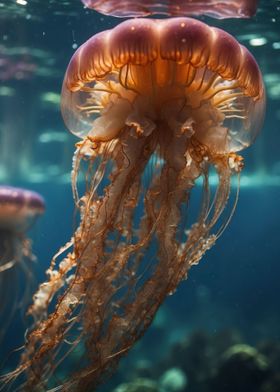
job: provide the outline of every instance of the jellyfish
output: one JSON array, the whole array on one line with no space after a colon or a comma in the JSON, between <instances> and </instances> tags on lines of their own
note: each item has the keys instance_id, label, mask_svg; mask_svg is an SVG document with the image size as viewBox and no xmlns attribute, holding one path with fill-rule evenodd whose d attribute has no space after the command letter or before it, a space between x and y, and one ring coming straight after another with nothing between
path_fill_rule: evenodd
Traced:
<instances>
[{"instance_id":1,"label":"jellyfish","mask_svg":"<svg viewBox=\"0 0 280 392\"><path fill-rule=\"evenodd\" d=\"M238 178L243 166L243 159L238 153L254 141L262 125L265 106L265 93L261 73L252 55L230 35L219 29L189 18L176 18L162 20L136 19L123 22L114 28L97 34L84 43L73 55L66 72L62 89L61 106L63 118L68 129L79 138L73 158L72 185L75 204L81 217L72 238L54 257L47 272L48 279L40 285L29 311L34 320L18 368L8 376L7 383L23 373L22 390L81 391L92 391L113 372L119 361L145 332L166 296L174 293L180 282L186 279L191 266L196 265L222 234L232 216L238 197Z\"/></svg>"},{"instance_id":2,"label":"jellyfish","mask_svg":"<svg viewBox=\"0 0 280 392\"><path fill-rule=\"evenodd\" d=\"M94 9L99 12L108 15L112 15L118 17L135 17L152 15L156 14L160 14L172 16L193 16L206 15L220 19L225 18L248 18L254 15L257 9L257 0L174 0L162 0L161 2L152 0L82 0L82 1L86 7Z\"/></svg>"},{"instance_id":3,"label":"jellyfish","mask_svg":"<svg viewBox=\"0 0 280 392\"><path fill-rule=\"evenodd\" d=\"M37 69L37 65L35 63L35 58L28 53L24 53L24 48L20 48L16 47L13 48L7 47L1 44L0 47L0 81L5 82L11 80L26 80L32 78Z\"/></svg>"},{"instance_id":4,"label":"jellyfish","mask_svg":"<svg viewBox=\"0 0 280 392\"><path fill-rule=\"evenodd\" d=\"M44 212L45 206L43 199L39 194L28 190L2 185L0 188L0 293L1 303L0 314L1 320L0 341L4 335L17 309L21 309L28 299L28 295L31 281L33 276L32 271L32 262L35 258L31 250L31 242L26 236L26 232L34 222L35 218ZM23 292L19 287L23 285L20 279L21 275L25 277L24 282L25 286Z\"/></svg>"}]
</instances>

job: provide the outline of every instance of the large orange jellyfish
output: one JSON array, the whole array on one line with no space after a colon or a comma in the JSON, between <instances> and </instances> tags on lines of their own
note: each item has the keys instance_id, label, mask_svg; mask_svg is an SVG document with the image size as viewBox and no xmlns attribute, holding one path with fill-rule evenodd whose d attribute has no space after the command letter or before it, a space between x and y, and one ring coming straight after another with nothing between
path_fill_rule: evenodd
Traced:
<instances>
[{"instance_id":1,"label":"large orange jellyfish","mask_svg":"<svg viewBox=\"0 0 280 392\"><path fill-rule=\"evenodd\" d=\"M162 14L172 16L201 15L206 15L218 18L247 18L252 16L256 13L257 7L257 0L163 0L159 1L153 0L82 0L86 7L94 9L101 13L118 17L130 17L145 16L157 14Z\"/></svg>"},{"instance_id":2,"label":"large orange jellyfish","mask_svg":"<svg viewBox=\"0 0 280 392\"><path fill-rule=\"evenodd\" d=\"M0 188L0 296L1 300L0 313L1 322L0 333L0 341L3 336L15 313L26 302L30 287L30 282L32 279L32 269L31 264L34 259L32 254L30 241L26 236L26 232L34 222L37 216L43 214L45 207L44 201L40 195L35 192L3 185ZM25 278L25 288L23 294L20 288L23 284L19 281L22 274Z\"/></svg>"},{"instance_id":3,"label":"large orange jellyfish","mask_svg":"<svg viewBox=\"0 0 280 392\"><path fill-rule=\"evenodd\" d=\"M181 281L186 278L190 267L198 262L221 234L230 219L236 203L230 196L232 174L238 177L243 165L242 158L236 153L249 146L257 136L263 120L265 97L262 76L252 55L231 36L220 29L212 28L201 22L186 18L176 18L169 20L136 19L124 22L113 29L96 34L78 49L71 60L65 76L62 92L62 113L68 129L80 138L74 155L72 179L75 202L80 212L81 221L72 239L54 258L48 271L49 280L40 286L29 312L34 316L34 328L27 336L25 349L18 369L9 375L10 379L25 372L23 390L80 391L91 391L113 371L119 360L145 332L166 296L174 292ZM201 191L201 205L193 222L189 209L192 204L190 196L196 182ZM79 196L78 177L84 171L86 185L84 194ZM216 176L217 184L214 190L210 183L209 175ZM232 201L231 210L225 209L228 199Z\"/></svg>"}]
</instances>

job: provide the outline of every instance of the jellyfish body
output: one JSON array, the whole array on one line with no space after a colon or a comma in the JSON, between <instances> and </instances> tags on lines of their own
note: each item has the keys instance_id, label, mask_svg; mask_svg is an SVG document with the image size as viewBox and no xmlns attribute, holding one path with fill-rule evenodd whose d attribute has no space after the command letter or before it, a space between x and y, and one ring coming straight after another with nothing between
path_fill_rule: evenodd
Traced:
<instances>
[{"instance_id":1,"label":"jellyfish body","mask_svg":"<svg viewBox=\"0 0 280 392\"><path fill-rule=\"evenodd\" d=\"M0 338L2 338L17 309L20 309L25 302L29 291L32 277L31 261L35 259L32 254L30 241L26 236L26 230L33 224L36 217L44 212L44 202L41 196L35 192L3 185L0 188L0 286L1 308L0 312L1 322ZM23 285L19 280L22 273L25 278L23 293L19 287Z\"/></svg>"},{"instance_id":2,"label":"jellyfish body","mask_svg":"<svg viewBox=\"0 0 280 392\"><path fill-rule=\"evenodd\" d=\"M222 218L230 193L232 174L241 172L242 160L236 153L251 144L260 129L264 112L265 96L261 74L251 54L232 37L223 31L188 18L175 18L171 20L156 20L140 19L123 22L112 30L95 35L77 50L70 62L64 80L62 92L62 113L68 129L80 138L73 160L72 180L75 203L80 212L81 221L72 239L54 258L48 272L49 280L40 286L30 310L35 319L34 330L29 334L20 366L10 377L26 372L25 390L40 390L51 386L58 390L91 390L113 371L119 360L143 334L152 321L157 310L167 295L173 293L192 265L197 264L205 253L222 233L232 214ZM201 205L193 222L187 222L191 191L201 178ZM59 365L63 362L75 370L57 385L53 373L60 378ZM81 197L78 193L77 177L85 168L86 191ZM209 181L209 171L216 173L217 185L214 193ZM54 311L48 310L51 303L57 303ZM58 259L67 252L58 265Z\"/></svg>"},{"instance_id":3,"label":"jellyfish body","mask_svg":"<svg viewBox=\"0 0 280 392\"><path fill-rule=\"evenodd\" d=\"M257 0L170 0L164 0L160 1L150 0L82 0L86 7L94 9L101 13L118 17L141 17L151 15L156 15L161 14L171 16L193 16L206 15L220 19L225 18L247 18L252 16L256 13L257 5Z\"/></svg>"}]
</instances>

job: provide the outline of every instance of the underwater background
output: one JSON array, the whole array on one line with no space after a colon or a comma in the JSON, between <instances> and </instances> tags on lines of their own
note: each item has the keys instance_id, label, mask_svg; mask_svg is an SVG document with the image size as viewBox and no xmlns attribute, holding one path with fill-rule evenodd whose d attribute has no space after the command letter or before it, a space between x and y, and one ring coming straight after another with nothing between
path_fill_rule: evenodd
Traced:
<instances>
[{"instance_id":1,"label":"underwater background","mask_svg":"<svg viewBox=\"0 0 280 392\"><path fill-rule=\"evenodd\" d=\"M280 0L261 0L257 15L251 19L216 20L208 17L199 18L210 25L219 27L230 33L253 53L263 74L267 93L267 106L265 122L261 133L255 143L242 154L245 159L245 167L241 175L241 191L236 211L229 226L217 243L189 273L188 279L180 284L176 292L166 300L146 334L122 361L115 375L98 390L113 391L120 385L117 392L163 391L280 392L280 131ZM35 271L37 284L45 279L45 272L53 255L72 236L74 225L74 208L70 180L70 175L74 145L78 140L65 128L60 112L60 90L67 65L76 48L97 32L111 28L120 23L120 19L104 16L85 8L80 0L0 0L0 183L31 189L40 193L46 201L46 214L39 218L29 234L33 242L33 252L37 257ZM10 352L24 342L24 321L19 314L1 344L0 359L4 372L13 368L16 360Z\"/></svg>"}]
</instances>

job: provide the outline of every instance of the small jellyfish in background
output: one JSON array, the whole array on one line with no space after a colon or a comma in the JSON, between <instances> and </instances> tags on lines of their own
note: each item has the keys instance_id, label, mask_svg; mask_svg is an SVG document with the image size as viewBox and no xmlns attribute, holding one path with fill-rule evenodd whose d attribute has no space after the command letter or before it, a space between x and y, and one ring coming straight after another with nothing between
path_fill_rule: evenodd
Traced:
<instances>
[{"instance_id":1,"label":"small jellyfish in background","mask_svg":"<svg viewBox=\"0 0 280 392\"><path fill-rule=\"evenodd\" d=\"M171 16L202 15L206 15L217 18L247 18L252 16L256 13L257 7L257 0L174 0L164 0L160 1L152 0L82 0L83 4L87 7L95 10L104 14L111 15L118 17L140 17L157 14L161 14Z\"/></svg>"},{"instance_id":2,"label":"small jellyfish in background","mask_svg":"<svg viewBox=\"0 0 280 392\"><path fill-rule=\"evenodd\" d=\"M37 60L31 54L25 53L20 52L25 48L9 48L3 45L0 45L0 81L3 82L11 80L25 80L33 78L36 72L38 67L35 62Z\"/></svg>"},{"instance_id":3,"label":"small jellyfish in background","mask_svg":"<svg viewBox=\"0 0 280 392\"><path fill-rule=\"evenodd\" d=\"M42 214L45 209L45 203L41 196L33 191L2 185L0 188L0 296L1 300L0 315L1 320L0 335L0 340L4 336L6 329L10 323L16 311L22 308L22 307L28 299L29 287L33 276L31 263L34 258L32 253L30 240L26 236L26 231L30 228L37 216ZM24 275L25 279L21 279Z\"/></svg>"},{"instance_id":4,"label":"small jellyfish in background","mask_svg":"<svg viewBox=\"0 0 280 392\"><path fill-rule=\"evenodd\" d=\"M137 19L123 22L113 29L96 34L80 47L73 55L65 75L62 91L62 115L69 130L79 138L73 160L72 183L75 204L80 213L80 223L71 240L55 256L47 273L49 279L39 287L29 312L34 318L33 330L28 333L25 347L18 368L6 377L6 383L23 373L22 390L92 391L114 371L120 358L128 352L147 329L166 296L173 293L181 281L185 279L191 266L197 264L205 253L223 232L231 217L237 201L239 181L236 187L236 197L230 196L232 175L238 178L244 162L237 153L250 145L256 137L262 125L265 105L265 94L261 73L252 55L230 35L221 30L189 18L175 18L163 20ZM77 179L84 174L85 186L81 195ZM217 180L210 185L210 174ZM196 200L193 206L193 191Z\"/></svg>"}]
</instances>

